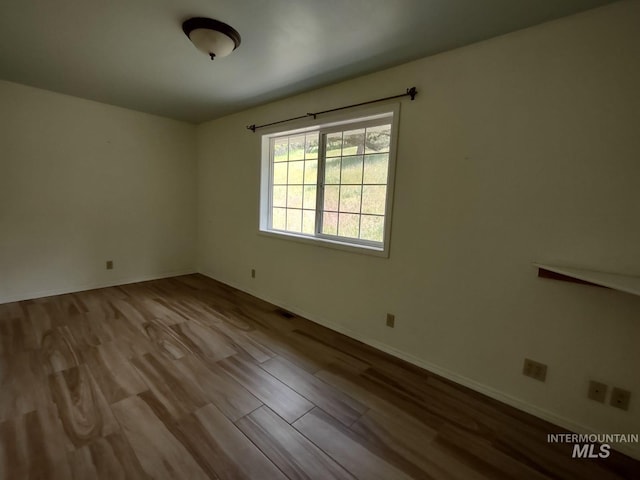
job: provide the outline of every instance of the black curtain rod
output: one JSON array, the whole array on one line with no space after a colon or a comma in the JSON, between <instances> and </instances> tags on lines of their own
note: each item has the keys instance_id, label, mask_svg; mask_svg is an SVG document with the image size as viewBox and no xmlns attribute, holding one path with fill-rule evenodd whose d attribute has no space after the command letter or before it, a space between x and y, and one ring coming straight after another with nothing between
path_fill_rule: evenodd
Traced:
<instances>
[{"instance_id":1,"label":"black curtain rod","mask_svg":"<svg viewBox=\"0 0 640 480\"><path fill-rule=\"evenodd\" d=\"M356 107L380 102L403 97L410 96L412 101L413 101L418 92L415 86L407 89L405 93L397 95L364 102L313 113L306 113L308 114L260 125L255 125L255 124L247 126L246 128L254 132L258 129L283 123L306 118L311 117L315 119L319 115L342 110Z\"/></svg>"}]
</instances>

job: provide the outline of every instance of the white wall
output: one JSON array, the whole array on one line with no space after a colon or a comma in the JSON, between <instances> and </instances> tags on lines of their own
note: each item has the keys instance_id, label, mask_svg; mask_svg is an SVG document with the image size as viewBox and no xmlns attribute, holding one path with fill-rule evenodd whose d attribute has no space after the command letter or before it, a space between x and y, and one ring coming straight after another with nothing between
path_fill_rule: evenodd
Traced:
<instances>
[{"instance_id":1,"label":"white wall","mask_svg":"<svg viewBox=\"0 0 640 480\"><path fill-rule=\"evenodd\" d=\"M193 271L195 267L196 196L194 190L195 166L195 127L189 124L2 81L0 85L0 303ZM114 270L106 271L105 260L114 260Z\"/></svg>"},{"instance_id":2,"label":"white wall","mask_svg":"<svg viewBox=\"0 0 640 480\"><path fill-rule=\"evenodd\" d=\"M640 298L619 292L537 278L532 262L536 261L640 275L640 88L640 1L627 1L518 32L216 120L198 127L199 268L202 272L382 348L519 407L579 431L640 432ZM415 102L402 102L395 199L390 259L376 258L258 235L260 137L244 127L398 93L415 84L420 92ZM631 410L626 412L585 399L588 379L595 379L633 391ZM541 384L520 374L524 356L549 364L548 382ZM385 328L385 312L396 313L396 329ZM250 268L257 268L257 279L250 279Z\"/></svg>"}]
</instances>

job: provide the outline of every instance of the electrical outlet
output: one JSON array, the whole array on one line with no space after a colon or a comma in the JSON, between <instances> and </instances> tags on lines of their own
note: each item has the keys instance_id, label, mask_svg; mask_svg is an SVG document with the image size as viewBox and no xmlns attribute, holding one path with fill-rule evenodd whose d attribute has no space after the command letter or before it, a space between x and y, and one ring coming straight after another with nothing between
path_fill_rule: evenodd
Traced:
<instances>
[{"instance_id":1,"label":"electrical outlet","mask_svg":"<svg viewBox=\"0 0 640 480\"><path fill-rule=\"evenodd\" d=\"M256 276L256 271L255 269L251 269L251 278L255 278Z\"/></svg>"},{"instance_id":2,"label":"electrical outlet","mask_svg":"<svg viewBox=\"0 0 640 480\"><path fill-rule=\"evenodd\" d=\"M631 392L617 387L613 387L611 396L610 401L610 405L623 410L628 410L631 396Z\"/></svg>"},{"instance_id":3,"label":"electrical outlet","mask_svg":"<svg viewBox=\"0 0 640 480\"><path fill-rule=\"evenodd\" d=\"M108 270L112 270L114 267L113 262L112 260L108 260L107 262L106 260L106 269Z\"/></svg>"},{"instance_id":4,"label":"electrical outlet","mask_svg":"<svg viewBox=\"0 0 640 480\"><path fill-rule=\"evenodd\" d=\"M526 376L533 378L545 383L547 371L547 365L525 358L522 373Z\"/></svg>"},{"instance_id":5,"label":"electrical outlet","mask_svg":"<svg viewBox=\"0 0 640 480\"><path fill-rule=\"evenodd\" d=\"M602 403L606 403L605 402L608 386L605 384L593 380L589 382L588 394L587 395L589 399Z\"/></svg>"},{"instance_id":6,"label":"electrical outlet","mask_svg":"<svg viewBox=\"0 0 640 480\"><path fill-rule=\"evenodd\" d=\"M391 328L394 328L395 324L395 317L393 314L387 313L386 318L386 325Z\"/></svg>"}]
</instances>

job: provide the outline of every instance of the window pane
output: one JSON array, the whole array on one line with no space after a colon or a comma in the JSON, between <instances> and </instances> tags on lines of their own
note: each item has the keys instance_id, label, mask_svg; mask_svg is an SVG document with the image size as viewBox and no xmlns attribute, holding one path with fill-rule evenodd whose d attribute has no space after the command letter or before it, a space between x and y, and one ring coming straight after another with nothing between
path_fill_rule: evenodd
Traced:
<instances>
[{"instance_id":1,"label":"window pane","mask_svg":"<svg viewBox=\"0 0 640 480\"><path fill-rule=\"evenodd\" d=\"M304 161L294 161L289 163L288 182L290 184L303 184L303 177Z\"/></svg>"},{"instance_id":2,"label":"window pane","mask_svg":"<svg viewBox=\"0 0 640 480\"><path fill-rule=\"evenodd\" d=\"M340 156L342 151L342 132L338 132L336 133L326 134L326 156L329 157Z\"/></svg>"},{"instance_id":3,"label":"window pane","mask_svg":"<svg viewBox=\"0 0 640 480\"><path fill-rule=\"evenodd\" d=\"M340 180L340 171L341 161L340 156L336 158L331 158L326 160L325 167L325 184L339 184Z\"/></svg>"},{"instance_id":4,"label":"window pane","mask_svg":"<svg viewBox=\"0 0 640 480\"><path fill-rule=\"evenodd\" d=\"M362 194L362 213L371 214L377 214L384 215L385 211L386 193L386 186L364 186Z\"/></svg>"},{"instance_id":5,"label":"window pane","mask_svg":"<svg viewBox=\"0 0 640 480\"><path fill-rule=\"evenodd\" d=\"M384 225L384 217L380 216L361 215L360 238L362 239L374 241L381 242L383 241Z\"/></svg>"},{"instance_id":6,"label":"window pane","mask_svg":"<svg viewBox=\"0 0 640 480\"><path fill-rule=\"evenodd\" d=\"M342 155L359 155L364 153L364 147L365 129L358 129L360 130L345 131L343 139L343 146Z\"/></svg>"},{"instance_id":7,"label":"window pane","mask_svg":"<svg viewBox=\"0 0 640 480\"><path fill-rule=\"evenodd\" d=\"M294 232L302 232L302 210L291 209L287 209L287 230Z\"/></svg>"},{"instance_id":8,"label":"window pane","mask_svg":"<svg viewBox=\"0 0 640 480\"><path fill-rule=\"evenodd\" d=\"M282 208L273 208L272 213L272 229L285 230L286 226L286 209Z\"/></svg>"},{"instance_id":9,"label":"window pane","mask_svg":"<svg viewBox=\"0 0 640 480\"><path fill-rule=\"evenodd\" d=\"M323 217L322 233L330 235L337 235L337 230L338 214L333 212L324 212Z\"/></svg>"},{"instance_id":10,"label":"window pane","mask_svg":"<svg viewBox=\"0 0 640 480\"><path fill-rule=\"evenodd\" d=\"M274 186L273 191L272 206L277 207L286 207L287 195L287 186Z\"/></svg>"},{"instance_id":11,"label":"window pane","mask_svg":"<svg viewBox=\"0 0 640 480\"><path fill-rule=\"evenodd\" d=\"M324 211L338 211L339 191L339 186L325 186L324 193Z\"/></svg>"},{"instance_id":12,"label":"window pane","mask_svg":"<svg viewBox=\"0 0 640 480\"><path fill-rule=\"evenodd\" d=\"M278 162L287 161L288 157L288 138L284 138L274 139L273 156L274 162Z\"/></svg>"},{"instance_id":13,"label":"window pane","mask_svg":"<svg viewBox=\"0 0 640 480\"><path fill-rule=\"evenodd\" d=\"M288 186L287 199L287 208L302 208L303 192L303 186Z\"/></svg>"},{"instance_id":14,"label":"window pane","mask_svg":"<svg viewBox=\"0 0 640 480\"><path fill-rule=\"evenodd\" d=\"M313 185L317 184L317 165L318 163L316 159L311 161L305 161L304 180L304 184L313 184Z\"/></svg>"},{"instance_id":15,"label":"window pane","mask_svg":"<svg viewBox=\"0 0 640 480\"><path fill-rule=\"evenodd\" d=\"M311 210L303 210L303 217L302 232L308 234L315 234L315 211Z\"/></svg>"},{"instance_id":16,"label":"window pane","mask_svg":"<svg viewBox=\"0 0 640 480\"><path fill-rule=\"evenodd\" d=\"M338 231L338 235L341 236L353 238L358 238L359 234L359 214L350 214L340 213L339 216Z\"/></svg>"},{"instance_id":17,"label":"window pane","mask_svg":"<svg viewBox=\"0 0 640 480\"><path fill-rule=\"evenodd\" d=\"M316 192L317 188L314 184L313 186L305 186L304 191L303 208L315 210L316 206Z\"/></svg>"},{"instance_id":18,"label":"window pane","mask_svg":"<svg viewBox=\"0 0 640 480\"><path fill-rule=\"evenodd\" d=\"M368 128L366 130L366 148L365 153L373 153L388 152L390 143L391 125L384 125Z\"/></svg>"},{"instance_id":19,"label":"window pane","mask_svg":"<svg viewBox=\"0 0 640 480\"><path fill-rule=\"evenodd\" d=\"M273 183L276 184L287 184L287 163L275 163L273 169L273 176L274 174Z\"/></svg>"},{"instance_id":20,"label":"window pane","mask_svg":"<svg viewBox=\"0 0 640 480\"><path fill-rule=\"evenodd\" d=\"M363 183L368 184L387 184L388 164L388 154L379 154L377 155L366 155L364 159L364 174Z\"/></svg>"},{"instance_id":21,"label":"window pane","mask_svg":"<svg viewBox=\"0 0 640 480\"><path fill-rule=\"evenodd\" d=\"M314 133L306 135L306 139L305 156L306 159L316 159L318 156L318 133Z\"/></svg>"},{"instance_id":22,"label":"window pane","mask_svg":"<svg viewBox=\"0 0 640 480\"><path fill-rule=\"evenodd\" d=\"M348 212L359 213L360 211L361 196L362 186L342 186L340 192L340 212Z\"/></svg>"},{"instance_id":23,"label":"window pane","mask_svg":"<svg viewBox=\"0 0 640 480\"><path fill-rule=\"evenodd\" d=\"M304 159L305 143L305 135L290 137L289 142L289 161L296 160L300 160Z\"/></svg>"},{"instance_id":24,"label":"window pane","mask_svg":"<svg viewBox=\"0 0 640 480\"><path fill-rule=\"evenodd\" d=\"M343 157L342 160L341 179L340 180L342 184L361 184L363 176L363 156L352 156L350 157Z\"/></svg>"}]
</instances>

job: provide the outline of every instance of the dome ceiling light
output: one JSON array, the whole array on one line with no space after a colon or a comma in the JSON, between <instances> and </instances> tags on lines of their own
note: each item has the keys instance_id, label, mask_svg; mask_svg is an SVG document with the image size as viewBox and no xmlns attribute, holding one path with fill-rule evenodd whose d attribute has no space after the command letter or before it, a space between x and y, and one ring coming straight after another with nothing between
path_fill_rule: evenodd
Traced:
<instances>
[{"instance_id":1,"label":"dome ceiling light","mask_svg":"<svg viewBox=\"0 0 640 480\"><path fill-rule=\"evenodd\" d=\"M232 27L222 22L213 19L200 17L195 17L187 20L181 25L184 32L194 45L201 51L210 56L211 60L227 56L240 45L241 41L240 34Z\"/></svg>"}]
</instances>

